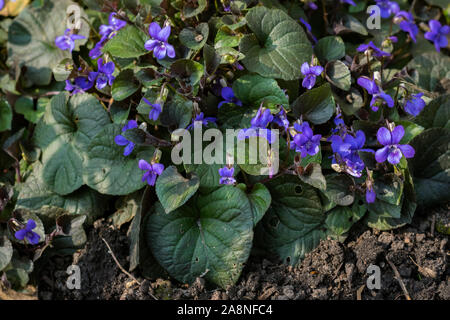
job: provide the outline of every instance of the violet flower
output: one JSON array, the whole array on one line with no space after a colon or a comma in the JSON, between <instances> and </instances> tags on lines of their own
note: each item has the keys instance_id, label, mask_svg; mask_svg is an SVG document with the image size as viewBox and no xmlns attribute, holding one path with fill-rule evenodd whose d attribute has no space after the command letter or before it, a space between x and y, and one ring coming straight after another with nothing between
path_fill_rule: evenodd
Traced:
<instances>
[{"instance_id":1,"label":"violet flower","mask_svg":"<svg viewBox=\"0 0 450 320\"><path fill-rule=\"evenodd\" d=\"M388 162L394 165L398 164L403 156L406 158L410 158L414 157L415 153L414 148L409 145L405 144L399 144L405 133L404 127L400 125L394 128L392 132L388 129L384 127L380 128L377 133L377 139L384 147L376 151L375 158L377 162L382 163L388 160Z\"/></svg>"},{"instance_id":2,"label":"violet flower","mask_svg":"<svg viewBox=\"0 0 450 320\"><path fill-rule=\"evenodd\" d=\"M302 73L305 77L303 80L302 85L303 87L308 89L309 90L313 88L315 84L317 75L318 76L320 76L324 69L320 66L311 66L306 62L304 63L303 63L301 67L301 71Z\"/></svg>"},{"instance_id":3,"label":"violet flower","mask_svg":"<svg viewBox=\"0 0 450 320\"><path fill-rule=\"evenodd\" d=\"M157 176L161 175L161 174L164 170L164 165L159 163L150 164L147 161L140 159L138 165L140 169L145 171L144 176L143 174L142 180L143 182L147 181L147 185L154 186L156 181Z\"/></svg>"},{"instance_id":4,"label":"violet flower","mask_svg":"<svg viewBox=\"0 0 450 320\"><path fill-rule=\"evenodd\" d=\"M89 81L96 81L96 87L100 90L106 87L107 84L112 85L115 78L112 74L114 73L115 67L114 63L112 61L105 64L103 64L103 59L99 59L97 63L98 65L98 72L91 72L89 75Z\"/></svg>"},{"instance_id":5,"label":"violet flower","mask_svg":"<svg viewBox=\"0 0 450 320\"><path fill-rule=\"evenodd\" d=\"M229 168L225 166L225 167L219 169L219 174L221 177L219 183L225 185L232 185L236 183L236 179L232 176L234 176L234 167Z\"/></svg>"},{"instance_id":6,"label":"violet flower","mask_svg":"<svg viewBox=\"0 0 450 320\"><path fill-rule=\"evenodd\" d=\"M283 127L286 131L288 129L289 125L290 124L288 119L287 116L286 110L285 110L282 105L280 108L280 112L274 116L273 121L273 123L277 124L279 127Z\"/></svg>"},{"instance_id":7,"label":"violet flower","mask_svg":"<svg viewBox=\"0 0 450 320\"><path fill-rule=\"evenodd\" d=\"M372 185L367 185L366 192L366 202L369 203L374 203L376 199L376 194L374 190Z\"/></svg>"},{"instance_id":8,"label":"violet flower","mask_svg":"<svg viewBox=\"0 0 450 320\"><path fill-rule=\"evenodd\" d=\"M87 39L86 38L86 37L81 35L71 34L71 30L70 29L66 29L63 36L58 36L55 40L55 44L59 49L64 50L68 50L71 52L74 50L75 46L75 40Z\"/></svg>"},{"instance_id":9,"label":"violet flower","mask_svg":"<svg viewBox=\"0 0 450 320\"><path fill-rule=\"evenodd\" d=\"M102 37L102 41L101 42L106 39L110 39L114 37L120 29L124 28L127 24L125 21L116 18L117 14L113 12L109 16L109 24L107 25L101 25L99 29L99 33Z\"/></svg>"},{"instance_id":10,"label":"violet flower","mask_svg":"<svg viewBox=\"0 0 450 320\"><path fill-rule=\"evenodd\" d=\"M380 9L380 16L383 18L389 18L392 14L396 14L400 9L399 5L395 1L383 0L376 0L376 3L377 5Z\"/></svg>"},{"instance_id":11,"label":"violet flower","mask_svg":"<svg viewBox=\"0 0 450 320\"><path fill-rule=\"evenodd\" d=\"M149 119L154 121L158 121L157 120L162 111L161 105L159 104L152 104L148 99L144 98L143 99L144 102L152 107L151 111L149 113Z\"/></svg>"},{"instance_id":12,"label":"violet flower","mask_svg":"<svg viewBox=\"0 0 450 320\"><path fill-rule=\"evenodd\" d=\"M160 60L165 58L166 55L171 58L175 58L175 50L173 46L168 43L168 39L170 35L171 31L171 27L167 26L162 29L156 22L152 22L149 27L149 33L152 38L145 43L145 48L149 51L153 51L156 58Z\"/></svg>"},{"instance_id":13,"label":"violet flower","mask_svg":"<svg viewBox=\"0 0 450 320\"><path fill-rule=\"evenodd\" d=\"M199 113L201 114L196 115L195 120L194 118L192 122L187 128L188 130L192 128L196 128L199 123L202 126L206 126L210 123L215 123L217 119L213 117L205 117L203 112Z\"/></svg>"},{"instance_id":14,"label":"violet flower","mask_svg":"<svg viewBox=\"0 0 450 320\"><path fill-rule=\"evenodd\" d=\"M385 102L391 109L394 105L394 101L391 96L383 92L378 86L375 81L376 80L372 80L367 77L360 77L357 81L358 85L359 85L365 89L366 89L369 94L372 95L372 99L370 103L370 105L373 111L377 112L379 107L378 107L377 103L378 101L382 101L383 105Z\"/></svg>"},{"instance_id":15,"label":"violet flower","mask_svg":"<svg viewBox=\"0 0 450 320\"><path fill-rule=\"evenodd\" d=\"M352 6L356 6L356 3L352 0L340 0L341 3L346 3Z\"/></svg>"},{"instance_id":16,"label":"violet flower","mask_svg":"<svg viewBox=\"0 0 450 320\"><path fill-rule=\"evenodd\" d=\"M26 239L33 245L34 245L38 244L40 239L40 235L33 231L32 230L36 228L36 223L33 219L29 219L27 222L26 226L22 229L15 232L15 238L22 241L22 240Z\"/></svg>"},{"instance_id":17,"label":"violet flower","mask_svg":"<svg viewBox=\"0 0 450 320\"><path fill-rule=\"evenodd\" d=\"M132 142L128 140L123 136L121 135L117 135L114 140L117 145L122 146L126 146L124 150L124 151L123 155L126 156L130 155L133 150L135 146L136 145ZM138 127L137 123L135 120L131 120L122 128L122 132L124 132L130 129L133 129Z\"/></svg>"},{"instance_id":18,"label":"violet flower","mask_svg":"<svg viewBox=\"0 0 450 320\"><path fill-rule=\"evenodd\" d=\"M400 19L402 19L399 24L400 29L408 33L413 41L416 42L416 37L419 31L419 30L418 26L414 23L414 19L411 13L410 13L406 11L400 11L396 14L395 18Z\"/></svg>"},{"instance_id":19,"label":"violet flower","mask_svg":"<svg viewBox=\"0 0 450 320\"><path fill-rule=\"evenodd\" d=\"M225 101L221 101L218 105L218 109L219 108L224 104L229 103L235 104L239 106L242 106L242 102L238 99L236 98L232 89L233 88L227 87L223 87L221 91L221 95L224 100Z\"/></svg>"},{"instance_id":20,"label":"violet flower","mask_svg":"<svg viewBox=\"0 0 450 320\"><path fill-rule=\"evenodd\" d=\"M418 93L414 95L413 95L406 101L405 108L405 112L415 117L419 115L426 105L425 101L422 99L423 93Z\"/></svg>"},{"instance_id":21,"label":"violet flower","mask_svg":"<svg viewBox=\"0 0 450 320\"><path fill-rule=\"evenodd\" d=\"M314 135L313 131L310 127L309 123L305 121L301 124L295 123L294 128L297 133L293 138L290 144L290 148L295 150L297 152L301 153L301 157L304 158L308 155L312 156L316 154L320 151L320 141L322 136L320 134Z\"/></svg>"},{"instance_id":22,"label":"violet flower","mask_svg":"<svg viewBox=\"0 0 450 320\"><path fill-rule=\"evenodd\" d=\"M270 110L260 107L257 112L255 116L251 121L251 128L241 129L238 134L238 139L241 140L251 137L258 136L263 137L267 139L269 143L272 143L272 133L270 129L266 129L269 124L274 120L274 116L271 114Z\"/></svg>"},{"instance_id":23,"label":"violet flower","mask_svg":"<svg viewBox=\"0 0 450 320\"><path fill-rule=\"evenodd\" d=\"M447 36L450 32L450 26L446 25L442 26L440 22L436 20L430 20L429 23L430 31L425 33L424 37L428 40L433 42L437 51L440 52L440 48L444 48L447 47L448 43Z\"/></svg>"},{"instance_id":24,"label":"violet flower","mask_svg":"<svg viewBox=\"0 0 450 320\"><path fill-rule=\"evenodd\" d=\"M376 46L375 45L371 40L368 44L361 44L357 49L358 52L365 52L366 50L370 50L372 51L372 55L377 58L381 58L385 56L390 56L391 54L382 50Z\"/></svg>"},{"instance_id":25,"label":"violet flower","mask_svg":"<svg viewBox=\"0 0 450 320\"><path fill-rule=\"evenodd\" d=\"M315 45L318 41L317 39L312 32L312 29L310 24L302 18L299 18L300 22L306 27L307 34L308 33L313 40L313 41Z\"/></svg>"},{"instance_id":26,"label":"violet flower","mask_svg":"<svg viewBox=\"0 0 450 320\"><path fill-rule=\"evenodd\" d=\"M73 84L71 80L66 80L66 83L65 90L71 92L71 94L74 94L83 93L89 90L93 87L94 83L94 82L89 80L87 77L83 77L79 76L74 79Z\"/></svg>"}]
</instances>

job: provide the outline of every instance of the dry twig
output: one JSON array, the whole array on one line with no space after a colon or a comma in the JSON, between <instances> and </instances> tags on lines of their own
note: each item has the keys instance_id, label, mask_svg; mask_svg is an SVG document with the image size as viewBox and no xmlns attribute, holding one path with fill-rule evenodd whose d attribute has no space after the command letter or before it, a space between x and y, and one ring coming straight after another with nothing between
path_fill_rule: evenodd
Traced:
<instances>
[{"instance_id":1,"label":"dry twig","mask_svg":"<svg viewBox=\"0 0 450 320\"><path fill-rule=\"evenodd\" d=\"M394 273L395 277L399 283L402 290L407 300L412 300L401 277L395 265L386 257L386 261L388 262L392 269Z\"/></svg>"}]
</instances>

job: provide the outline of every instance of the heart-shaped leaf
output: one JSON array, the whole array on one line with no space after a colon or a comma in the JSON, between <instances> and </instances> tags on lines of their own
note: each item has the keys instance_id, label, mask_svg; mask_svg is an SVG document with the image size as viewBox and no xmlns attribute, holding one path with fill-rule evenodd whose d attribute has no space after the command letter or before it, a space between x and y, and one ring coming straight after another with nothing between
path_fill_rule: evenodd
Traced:
<instances>
[{"instance_id":1,"label":"heart-shaped leaf","mask_svg":"<svg viewBox=\"0 0 450 320\"><path fill-rule=\"evenodd\" d=\"M109 116L97 99L88 94L79 94L75 95L68 101L68 93L62 93L52 98L48 106L44 115L37 127L34 137L36 143L43 151L42 159L43 167L43 179L48 188L61 195L66 195L78 189L83 183L83 169L87 148L92 138L106 125L110 123Z\"/></svg>"},{"instance_id":2,"label":"heart-shaped leaf","mask_svg":"<svg viewBox=\"0 0 450 320\"><path fill-rule=\"evenodd\" d=\"M201 23L194 28L185 28L180 32L179 37L181 43L185 46L193 50L198 50L202 48L206 42L208 38L209 32L209 28L207 23Z\"/></svg>"},{"instance_id":3,"label":"heart-shaped leaf","mask_svg":"<svg viewBox=\"0 0 450 320\"><path fill-rule=\"evenodd\" d=\"M326 36L328 37L321 38L314 47L314 51L318 58L322 61L327 61L338 60L345 56L345 46L344 42L341 37L335 36Z\"/></svg>"},{"instance_id":4,"label":"heart-shaped leaf","mask_svg":"<svg viewBox=\"0 0 450 320\"><path fill-rule=\"evenodd\" d=\"M247 24L254 34L250 34L243 37L240 44L240 50L245 56L242 62L249 71L258 73L264 77L291 80L302 78L300 67L303 63L311 61L312 51L312 47L300 25L287 14L281 10L277 9L269 9L265 7L259 6L249 10L246 16Z\"/></svg>"},{"instance_id":5,"label":"heart-shaped leaf","mask_svg":"<svg viewBox=\"0 0 450 320\"><path fill-rule=\"evenodd\" d=\"M273 201L273 203L258 226L255 236L259 245L279 256L285 262L291 265L296 265L304 256L308 252L315 248L324 234L322 228L324 224L325 217L318 191L314 188L300 181L298 177L290 176L284 176L272 180L268 185Z\"/></svg>"},{"instance_id":6,"label":"heart-shaped leaf","mask_svg":"<svg viewBox=\"0 0 450 320\"><path fill-rule=\"evenodd\" d=\"M335 103L333 95L331 89L330 85L327 83L319 87L309 90L296 99L296 100L291 107L293 111L296 118L303 116L304 119L309 121L315 124L322 124L326 122L331 118L335 111Z\"/></svg>"},{"instance_id":7,"label":"heart-shaped leaf","mask_svg":"<svg viewBox=\"0 0 450 320\"><path fill-rule=\"evenodd\" d=\"M107 42L103 49L104 52L108 52L112 55L116 57L123 58L135 58L149 53L149 51L145 49L145 43L149 38L149 36L143 32L143 31L132 25L128 25L120 30L116 36Z\"/></svg>"},{"instance_id":8,"label":"heart-shaped leaf","mask_svg":"<svg viewBox=\"0 0 450 320\"><path fill-rule=\"evenodd\" d=\"M175 166L170 166L161 174L156 183L156 191L158 198L166 212L169 213L180 207L192 197L198 189L199 185L199 179L195 174L189 179L184 178L177 170Z\"/></svg>"},{"instance_id":9,"label":"heart-shaped leaf","mask_svg":"<svg viewBox=\"0 0 450 320\"><path fill-rule=\"evenodd\" d=\"M230 186L225 186L209 194L194 198L185 205L167 215L160 203L156 204L155 213L150 216L146 224L146 231L147 242L159 263L176 279L184 283L191 283L198 277L204 275L206 279L224 288L235 283L238 279L243 267L249 256L253 238L253 221L250 205L244 192L238 188Z\"/></svg>"},{"instance_id":10,"label":"heart-shaped leaf","mask_svg":"<svg viewBox=\"0 0 450 320\"><path fill-rule=\"evenodd\" d=\"M137 147L133 153L126 157L123 154L123 147L117 145L114 140L115 136L122 134L121 126L116 124L109 124L102 129L92 140L87 151L88 154L85 169L85 181L87 185L103 194L116 195L126 195L142 188L145 184L142 180L143 171L139 170L138 163L140 159L151 159L154 151L154 147Z\"/></svg>"},{"instance_id":11,"label":"heart-shaped leaf","mask_svg":"<svg viewBox=\"0 0 450 320\"><path fill-rule=\"evenodd\" d=\"M270 79L257 75L245 75L233 82L233 90L237 98L246 106L259 107L262 102L269 104L278 104L287 107L289 103L285 93L278 85L278 84L274 79Z\"/></svg>"}]
</instances>

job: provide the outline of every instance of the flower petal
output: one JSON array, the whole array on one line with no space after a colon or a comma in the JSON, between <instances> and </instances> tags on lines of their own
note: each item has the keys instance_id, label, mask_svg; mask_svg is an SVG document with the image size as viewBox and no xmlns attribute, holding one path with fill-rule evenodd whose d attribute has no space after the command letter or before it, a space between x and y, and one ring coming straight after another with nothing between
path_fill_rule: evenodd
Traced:
<instances>
[{"instance_id":1,"label":"flower petal","mask_svg":"<svg viewBox=\"0 0 450 320\"><path fill-rule=\"evenodd\" d=\"M156 22L152 22L149 27L149 33L152 38L157 39L158 35L161 30L160 26Z\"/></svg>"},{"instance_id":2,"label":"flower petal","mask_svg":"<svg viewBox=\"0 0 450 320\"><path fill-rule=\"evenodd\" d=\"M310 68L308 63L306 62L304 62L301 67L301 71L303 75L308 75L309 73Z\"/></svg>"},{"instance_id":3,"label":"flower petal","mask_svg":"<svg viewBox=\"0 0 450 320\"><path fill-rule=\"evenodd\" d=\"M152 165L153 171L154 172L158 175L160 175L164 170L164 165L160 163L156 163Z\"/></svg>"},{"instance_id":4,"label":"flower petal","mask_svg":"<svg viewBox=\"0 0 450 320\"><path fill-rule=\"evenodd\" d=\"M401 125L397 125L392 132L392 143L390 144L398 144L403 137L405 133L404 127Z\"/></svg>"},{"instance_id":5,"label":"flower petal","mask_svg":"<svg viewBox=\"0 0 450 320\"><path fill-rule=\"evenodd\" d=\"M26 228L27 230L31 230L35 228L36 228L36 223L33 219L29 219L27 222Z\"/></svg>"},{"instance_id":6,"label":"flower petal","mask_svg":"<svg viewBox=\"0 0 450 320\"><path fill-rule=\"evenodd\" d=\"M398 164L400 161L402 157L402 153L399 148L395 148L389 152L388 157L388 162L394 165Z\"/></svg>"},{"instance_id":7,"label":"flower petal","mask_svg":"<svg viewBox=\"0 0 450 320\"><path fill-rule=\"evenodd\" d=\"M138 165L141 170L151 170L152 168L151 164L150 164L146 161L142 159L140 160L139 161Z\"/></svg>"},{"instance_id":8,"label":"flower petal","mask_svg":"<svg viewBox=\"0 0 450 320\"><path fill-rule=\"evenodd\" d=\"M166 44L167 52L167 56L171 58L175 58L176 55L175 50L173 46L167 43Z\"/></svg>"},{"instance_id":9,"label":"flower petal","mask_svg":"<svg viewBox=\"0 0 450 320\"><path fill-rule=\"evenodd\" d=\"M171 27L169 26L165 26L158 34L157 39L163 42L167 42L167 41L169 37L171 32Z\"/></svg>"},{"instance_id":10,"label":"flower petal","mask_svg":"<svg viewBox=\"0 0 450 320\"><path fill-rule=\"evenodd\" d=\"M34 232L30 232L27 234L27 238L30 243L34 245L38 244L40 239L40 238L39 234L38 234Z\"/></svg>"},{"instance_id":11,"label":"flower petal","mask_svg":"<svg viewBox=\"0 0 450 320\"><path fill-rule=\"evenodd\" d=\"M413 147L409 145L400 145L398 146L405 157L406 158L413 158L415 154L415 151Z\"/></svg>"},{"instance_id":12,"label":"flower petal","mask_svg":"<svg viewBox=\"0 0 450 320\"><path fill-rule=\"evenodd\" d=\"M160 41L151 39L147 41L144 46L146 50L151 51L160 43L158 42Z\"/></svg>"},{"instance_id":13,"label":"flower petal","mask_svg":"<svg viewBox=\"0 0 450 320\"><path fill-rule=\"evenodd\" d=\"M126 138L121 135L117 135L114 140L116 144L120 146L124 146L128 144L129 142Z\"/></svg>"},{"instance_id":14,"label":"flower petal","mask_svg":"<svg viewBox=\"0 0 450 320\"><path fill-rule=\"evenodd\" d=\"M27 230L26 229L22 229L15 232L15 238L19 240L24 240L25 237L27 233Z\"/></svg>"},{"instance_id":15,"label":"flower petal","mask_svg":"<svg viewBox=\"0 0 450 320\"><path fill-rule=\"evenodd\" d=\"M156 46L154 50L154 54L157 59L159 60L164 59L164 58L166 55L166 47L164 46Z\"/></svg>"},{"instance_id":16,"label":"flower petal","mask_svg":"<svg viewBox=\"0 0 450 320\"><path fill-rule=\"evenodd\" d=\"M392 137L391 133L387 128L383 127L382 127L378 130L377 135L378 142L385 146L390 145L391 145ZM383 162L382 160L381 162Z\"/></svg>"},{"instance_id":17,"label":"flower petal","mask_svg":"<svg viewBox=\"0 0 450 320\"><path fill-rule=\"evenodd\" d=\"M136 145L132 142L128 142L130 143L125 147L123 155L126 156L130 155L132 152L135 146Z\"/></svg>"},{"instance_id":18,"label":"flower petal","mask_svg":"<svg viewBox=\"0 0 450 320\"><path fill-rule=\"evenodd\" d=\"M389 146L386 146L376 151L375 156L375 158L378 163L382 163L385 162L388 156L389 152Z\"/></svg>"}]
</instances>

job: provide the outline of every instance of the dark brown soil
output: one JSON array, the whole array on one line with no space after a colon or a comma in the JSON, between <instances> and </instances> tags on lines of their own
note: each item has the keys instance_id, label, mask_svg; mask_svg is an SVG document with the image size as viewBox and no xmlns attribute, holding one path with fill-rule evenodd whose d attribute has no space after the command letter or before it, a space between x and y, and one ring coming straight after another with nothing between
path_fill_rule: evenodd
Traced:
<instances>
[{"instance_id":1,"label":"dark brown soil","mask_svg":"<svg viewBox=\"0 0 450 320\"><path fill-rule=\"evenodd\" d=\"M126 269L128 268L128 239L124 230L115 230L102 220L97 221L89 233L86 247L70 257L63 258L57 257L50 260L40 276L39 291L39 299L151 299L155 297L159 299L275 299L283 300L296 299L355 299L370 300L375 299L404 300L407 293L413 300L424 299L450 300L449 242L447 236L434 231L435 217L448 217L450 209L446 206L424 216L417 213L412 225L389 232L380 232L368 229L353 230L346 241L342 243L332 240L322 241L318 247L306 256L300 266L294 268L256 257L250 258L237 285L224 290L219 290L206 284L204 280L200 278L191 286L181 284L167 278L163 279L146 280L137 272L132 273L141 284L137 284L118 268L100 236L109 243L120 264ZM65 271L68 265L75 263L80 267L82 278L80 290L68 290L65 285L68 276ZM381 289L369 290L365 284L369 275L365 272L370 263L381 267ZM402 289L388 260L394 265L406 287L406 294Z\"/></svg>"}]
</instances>

